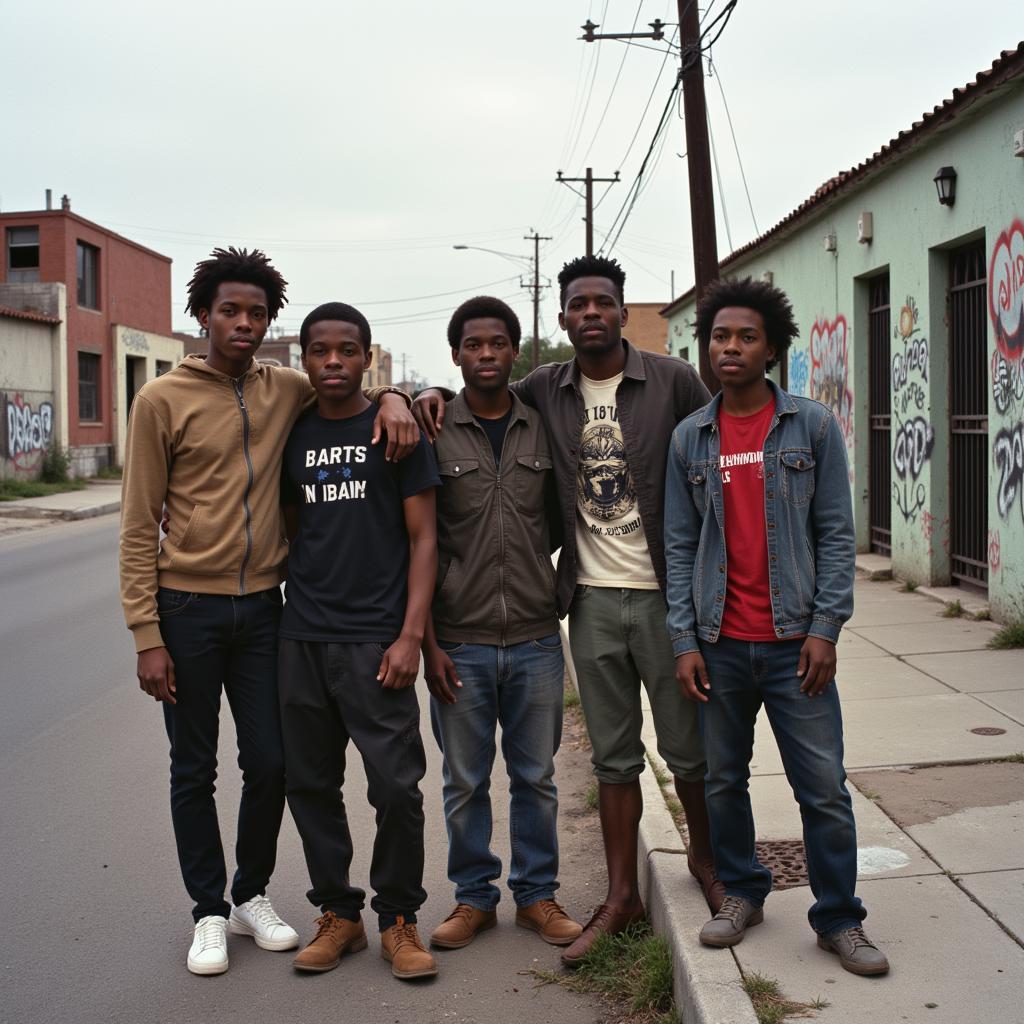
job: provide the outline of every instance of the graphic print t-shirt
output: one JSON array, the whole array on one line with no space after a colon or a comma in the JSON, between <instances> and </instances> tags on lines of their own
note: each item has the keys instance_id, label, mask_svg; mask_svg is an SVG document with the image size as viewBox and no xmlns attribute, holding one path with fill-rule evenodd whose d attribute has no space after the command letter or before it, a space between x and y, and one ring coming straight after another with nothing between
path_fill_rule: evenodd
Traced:
<instances>
[{"instance_id":1,"label":"graphic print t-shirt","mask_svg":"<svg viewBox=\"0 0 1024 1024\"><path fill-rule=\"evenodd\" d=\"M597 382L580 374L579 386L585 404L584 421L577 467L577 513L576 518L577 582L591 586L642 589L659 589L640 515L635 485L627 465L618 414L616 393L623 376L620 372L616 377Z\"/></svg>"},{"instance_id":2,"label":"graphic print t-shirt","mask_svg":"<svg viewBox=\"0 0 1024 1024\"><path fill-rule=\"evenodd\" d=\"M724 506L727 571L727 587L721 627L721 635L748 641L777 640L771 609L765 507L763 447L775 410L774 401L770 401L761 410L749 416L733 416L720 409L719 422L721 439L720 460Z\"/></svg>"},{"instance_id":3,"label":"graphic print t-shirt","mask_svg":"<svg viewBox=\"0 0 1024 1024\"><path fill-rule=\"evenodd\" d=\"M314 408L295 424L285 448L282 470L282 503L299 506L299 530L289 549L288 572L280 635L291 639L328 642L392 642L400 632L405 615L409 550L402 500L440 483L429 448L423 436L412 455L394 464L384 461L385 443L371 444L373 422L379 407L373 404L364 412L342 420L323 419Z\"/></svg>"}]
</instances>

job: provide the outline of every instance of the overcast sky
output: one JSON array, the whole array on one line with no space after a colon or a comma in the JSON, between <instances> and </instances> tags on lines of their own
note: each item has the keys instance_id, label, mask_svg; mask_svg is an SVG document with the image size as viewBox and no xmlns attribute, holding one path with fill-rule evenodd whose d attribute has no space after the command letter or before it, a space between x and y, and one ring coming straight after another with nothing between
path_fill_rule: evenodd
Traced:
<instances>
[{"instance_id":1,"label":"overcast sky","mask_svg":"<svg viewBox=\"0 0 1024 1024\"><path fill-rule=\"evenodd\" d=\"M483 291L509 300L530 332L533 312L514 261L485 252L452 250L455 243L526 255L531 227L554 238L541 249L541 271L549 278L584 248L582 202L554 176L621 172L622 182L603 192L595 218L599 245L627 197L671 88L677 59L660 44L584 43L578 37L588 16L606 31L644 30L651 20L677 21L675 0L561 0L393 2L178 0L174 3L50 0L1 0L3 129L0 133L0 209L40 209L46 187L70 196L75 211L173 258L174 328L195 329L184 315L184 289L194 264L218 244L263 247L291 283L280 326L293 332L312 305L336 299L359 305L394 358L431 380L453 375L444 333L449 312L463 299ZM710 122L722 180L717 206L719 247L723 256L776 223L832 175L861 161L1024 38L1020 0L991 0L968 6L948 0L741 0L711 54L714 75L706 80ZM675 111L649 178L612 252L627 269L627 300L668 302L673 271L677 295L693 284L683 123ZM557 333L557 294L549 288L542 300L542 332ZM727 4L714 0L711 19Z\"/></svg>"}]
</instances>

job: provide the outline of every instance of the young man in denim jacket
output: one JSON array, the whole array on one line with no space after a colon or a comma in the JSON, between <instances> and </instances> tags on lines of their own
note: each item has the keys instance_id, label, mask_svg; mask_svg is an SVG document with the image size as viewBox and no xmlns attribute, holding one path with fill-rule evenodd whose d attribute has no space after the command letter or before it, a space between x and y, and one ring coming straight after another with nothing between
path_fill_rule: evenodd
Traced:
<instances>
[{"instance_id":1,"label":"young man in denim jacket","mask_svg":"<svg viewBox=\"0 0 1024 1024\"><path fill-rule=\"evenodd\" d=\"M687 699L699 702L708 763L706 793L717 872L726 890L725 902L699 934L704 945L724 947L740 943L747 927L760 923L773 876L757 859L748 784L756 714L763 703L801 813L810 884L815 900L808 917L821 948L838 954L843 968L857 974L884 974L890 965L860 928L866 913L855 893L857 854L855 824L844 771L841 713L835 682L837 636L853 609L855 538L844 438L830 410L815 401L789 396L765 376L798 333L786 295L764 283L748 279L719 281L708 290L697 314L697 333L721 385L721 395L676 427L668 456L665 515L668 621L679 683Z\"/></svg>"}]
</instances>

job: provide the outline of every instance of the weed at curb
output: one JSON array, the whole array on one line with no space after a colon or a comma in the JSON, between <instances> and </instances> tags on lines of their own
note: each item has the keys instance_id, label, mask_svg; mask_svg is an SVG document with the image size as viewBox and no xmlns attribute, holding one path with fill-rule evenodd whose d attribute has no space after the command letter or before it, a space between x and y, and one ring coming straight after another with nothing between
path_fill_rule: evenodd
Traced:
<instances>
[{"instance_id":1,"label":"weed at curb","mask_svg":"<svg viewBox=\"0 0 1024 1024\"><path fill-rule=\"evenodd\" d=\"M81 490L85 489L85 483L78 480L70 480L62 482L47 482L40 480L2 480L0 484L0 501L15 501L26 498L50 496L54 494Z\"/></svg>"},{"instance_id":2,"label":"weed at curb","mask_svg":"<svg viewBox=\"0 0 1024 1024\"><path fill-rule=\"evenodd\" d=\"M593 782L586 793L585 800L586 806L591 810L596 810L598 806L599 792L599 787L597 782Z\"/></svg>"},{"instance_id":3,"label":"weed at curb","mask_svg":"<svg viewBox=\"0 0 1024 1024\"><path fill-rule=\"evenodd\" d=\"M1011 649L1024 647L1024 623L1013 623L1005 626L990 639L987 646L992 649Z\"/></svg>"},{"instance_id":4,"label":"weed at curb","mask_svg":"<svg viewBox=\"0 0 1024 1024\"><path fill-rule=\"evenodd\" d=\"M572 708L579 707L581 703L579 695L574 689L566 689L563 698L563 707L568 710Z\"/></svg>"},{"instance_id":5,"label":"weed at curb","mask_svg":"<svg viewBox=\"0 0 1024 1024\"><path fill-rule=\"evenodd\" d=\"M908 579L903 582L903 584L899 589L900 592L909 593L916 591L918 584Z\"/></svg>"},{"instance_id":6,"label":"weed at curb","mask_svg":"<svg viewBox=\"0 0 1024 1024\"><path fill-rule=\"evenodd\" d=\"M819 997L807 1004L790 1000L783 996L778 981L753 971L743 977L742 986L750 998L759 1024L780 1024L786 1017L797 1017L806 1018L814 1016L814 1011L826 1008L831 1004Z\"/></svg>"},{"instance_id":7,"label":"weed at curb","mask_svg":"<svg viewBox=\"0 0 1024 1024\"><path fill-rule=\"evenodd\" d=\"M595 993L623 1007L629 1013L623 1019L631 1024L678 1024L679 1018L672 998L672 958L665 940L652 934L649 924L643 922L615 935L600 934L577 970L569 973L536 970L531 972L542 984L557 984L572 992Z\"/></svg>"},{"instance_id":8,"label":"weed at curb","mask_svg":"<svg viewBox=\"0 0 1024 1024\"><path fill-rule=\"evenodd\" d=\"M946 603L945 607L942 613L943 617L950 618L960 618L964 613L964 609L962 604L958 599Z\"/></svg>"}]
</instances>

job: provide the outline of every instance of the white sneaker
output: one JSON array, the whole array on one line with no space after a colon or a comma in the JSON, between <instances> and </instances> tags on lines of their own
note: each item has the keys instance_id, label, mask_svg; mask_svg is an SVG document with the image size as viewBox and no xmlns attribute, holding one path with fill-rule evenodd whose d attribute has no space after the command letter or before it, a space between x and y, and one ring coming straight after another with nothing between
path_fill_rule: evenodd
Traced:
<instances>
[{"instance_id":1,"label":"white sneaker","mask_svg":"<svg viewBox=\"0 0 1024 1024\"><path fill-rule=\"evenodd\" d=\"M238 907L232 906L228 923L231 933L252 936L259 947L268 950L278 951L292 949L299 945L299 937L296 931L280 919L266 895L258 895Z\"/></svg>"},{"instance_id":2,"label":"white sneaker","mask_svg":"<svg viewBox=\"0 0 1024 1024\"><path fill-rule=\"evenodd\" d=\"M226 972L229 965L226 934L227 921L224 917L212 915L202 918L195 926L194 938L188 954L187 965L189 971L198 975L214 975Z\"/></svg>"}]
</instances>

